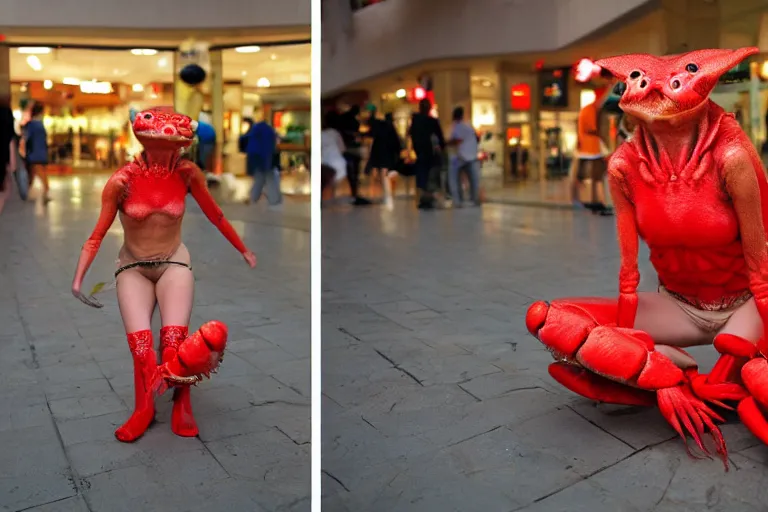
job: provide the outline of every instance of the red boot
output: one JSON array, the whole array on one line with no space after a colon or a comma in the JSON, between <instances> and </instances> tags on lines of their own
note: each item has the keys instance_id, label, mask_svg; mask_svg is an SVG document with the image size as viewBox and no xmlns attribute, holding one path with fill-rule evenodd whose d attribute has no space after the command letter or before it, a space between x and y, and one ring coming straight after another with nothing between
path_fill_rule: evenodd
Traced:
<instances>
[{"instance_id":1,"label":"red boot","mask_svg":"<svg viewBox=\"0 0 768 512\"><path fill-rule=\"evenodd\" d=\"M133 357L134 369L135 403L135 410L127 422L115 431L115 435L118 440L124 442L133 442L144 434L154 419L155 412L153 398L150 386L157 367L157 358L154 350L152 333L149 329L128 334L127 339Z\"/></svg>"},{"instance_id":2,"label":"red boot","mask_svg":"<svg viewBox=\"0 0 768 512\"><path fill-rule=\"evenodd\" d=\"M194 437L198 435L199 431L192 412L190 391L190 384L184 385L177 385L174 390L171 426L173 432L178 435L184 437ZM166 326L161 329L161 345L162 363L168 363L176 357L179 346L188 336L188 326Z\"/></svg>"}]
</instances>

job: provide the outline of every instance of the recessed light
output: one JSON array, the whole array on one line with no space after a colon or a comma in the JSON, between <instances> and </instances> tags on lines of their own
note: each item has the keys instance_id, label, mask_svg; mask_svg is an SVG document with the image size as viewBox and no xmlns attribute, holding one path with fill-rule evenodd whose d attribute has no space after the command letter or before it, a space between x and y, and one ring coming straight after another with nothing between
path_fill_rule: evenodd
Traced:
<instances>
[{"instance_id":1,"label":"recessed light","mask_svg":"<svg viewBox=\"0 0 768 512\"><path fill-rule=\"evenodd\" d=\"M51 47L19 47L16 51L20 54L47 54L51 53Z\"/></svg>"},{"instance_id":2,"label":"recessed light","mask_svg":"<svg viewBox=\"0 0 768 512\"><path fill-rule=\"evenodd\" d=\"M137 84L133 84L132 89L133 92L135 92L139 93L144 91L144 87L142 84L136 83Z\"/></svg>"},{"instance_id":3,"label":"recessed light","mask_svg":"<svg viewBox=\"0 0 768 512\"><path fill-rule=\"evenodd\" d=\"M70 77L66 77L62 79L62 83L66 85L71 85L76 86L80 85L81 81L79 79Z\"/></svg>"},{"instance_id":4,"label":"recessed light","mask_svg":"<svg viewBox=\"0 0 768 512\"><path fill-rule=\"evenodd\" d=\"M405 98L407 94L407 92L405 89L401 88L396 91L395 96L398 98Z\"/></svg>"},{"instance_id":5,"label":"recessed light","mask_svg":"<svg viewBox=\"0 0 768 512\"><path fill-rule=\"evenodd\" d=\"M150 56L158 54L157 50L153 49L132 49L131 52L134 55L139 55Z\"/></svg>"},{"instance_id":6,"label":"recessed light","mask_svg":"<svg viewBox=\"0 0 768 512\"><path fill-rule=\"evenodd\" d=\"M168 65L168 61L167 58L163 57L164 58L160 58L157 63L159 67L165 67Z\"/></svg>"},{"instance_id":7,"label":"recessed light","mask_svg":"<svg viewBox=\"0 0 768 512\"><path fill-rule=\"evenodd\" d=\"M276 59L278 58L276 54L272 54L270 57L270 59L274 61L274 60L278 60Z\"/></svg>"},{"instance_id":8,"label":"recessed light","mask_svg":"<svg viewBox=\"0 0 768 512\"><path fill-rule=\"evenodd\" d=\"M256 86L262 88L266 88L270 87L271 83L266 77L262 77L257 80Z\"/></svg>"},{"instance_id":9,"label":"recessed light","mask_svg":"<svg viewBox=\"0 0 768 512\"><path fill-rule=\"evenodd\" d=\"M38 71L42 70L42 64L39 58L35 55L29 55L26 60L28 64L33 70Z\"/></svg>"},{"instance_id":10,"label":"recessed light","mask_svg":"<svg viewBox=\"0 0 768 512\"><path fill-rule=\"evenodd\" d=\"M45 80L43 83L43 85L45 90L49 90L52 89L53 85L53 82L50 80Z\"/></svg>"},{"instance_id":11,"label":"recessed light","mask_svg":"<svg viewBox=\"0 0 768 512\"><path fill-rule=\"evenodd\" d=\"M254 46L244 46L235 48L235 51L239 53L256 53L262 50L259 46L252 45Z\"/></svg>"},{"instance_id":12,"label":"recessed light","mask_svg":"<svg viewBox=\"0 0 768 512\"><path fill-rule=\"evenodd\" d=\"M247 76L247 71L242 71L241 74L243 77Z\"/></svg>"}]
</instances>

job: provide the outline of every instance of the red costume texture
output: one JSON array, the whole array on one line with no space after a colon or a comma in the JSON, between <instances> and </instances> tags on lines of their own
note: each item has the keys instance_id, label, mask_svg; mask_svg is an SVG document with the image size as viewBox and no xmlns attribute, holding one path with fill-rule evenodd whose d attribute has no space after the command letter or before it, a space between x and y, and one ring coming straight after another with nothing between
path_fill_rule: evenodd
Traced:
<instances>
[{"instance_id":1,"label":"red costume texture","mask_svg":"<svg viewBox=\"0 0 768 512\"><path fill-rule=\"evenodd\" d=\"M96 256L105 235L119 212L125 235L125 241L116 275L120 307L134 364L135 392L135 411L128 421L114 433L120 441L131 442L142 436L155 417L154 397L170 387L175 387L171 427L177 435L190 437L199 433L192 413L189 387L216 370L222 358L228 334L226 326L218 321L207 322L195 333L188 337L188 325L166 325L166 313L171 310L175 318L183 318L188 322L191 311L193 282L190 261L175 261L189 256L180 240L181 226L188 190L206 216L253 268L257 259L245 246L208 191L205 176L194 163L181 159L181 151L193 142L195 124L189 117L178 114L169 108L154 108L138 114L132 128L145 150L143 154L113 174L104 188L100 216L94 231L83 247L72 285L73 294L89 306L102 307L97 301L81 292L84 276ZM162 298L139 293L148 288L173 287L174 281L164 282L164 275L172 265L182 270L179 290L164 304ZM156 300L160 303L164 326L160 334L160 366L154 349L152 332L148 329L132 330L128 326L140 323L149 327Z\"/></svg>"},{"instance_id":2,"label":"red costume texture","mask_svg":"<svg viewBox=\"0 0 768 512\"><path fill-rule=\"evenodd\" d=\"M736 50L701 50L675 56L623 55L596 62L627 84L619 106L640 122L633 137L619 147L609 162L609 178L616 211L621 262L618 299L560 299L551 303L537 302L530 307L526 319L527 329L551 350L557 361L548 368L552 377L572 391L599 402L633 405L656 405L673 428L684 438L689 433L702 451L709 453L701 438L709 430L727 470L727 448L716 423L723 420L708 404L729 408L723 401L738 400L741 420L758 437L768 444L768 337L768 247L765 240L768 223L768 180L757 152L732 115L707 98L722 74L759 49L747 48ZM637 292L640 277L637 263L640 237L649 245L651 262L659 277L659 294ZM712 343L721 356L708 376L699 374L694 359L679 347Z\"/></svg>"}]
</instances>

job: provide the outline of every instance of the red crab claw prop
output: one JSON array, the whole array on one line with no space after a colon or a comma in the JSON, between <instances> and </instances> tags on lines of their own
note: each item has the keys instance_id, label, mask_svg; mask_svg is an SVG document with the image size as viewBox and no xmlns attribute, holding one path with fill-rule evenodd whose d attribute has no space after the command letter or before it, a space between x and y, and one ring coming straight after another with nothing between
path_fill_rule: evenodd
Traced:
<instances>
[{"instance_id":1,"label":"red crab claw prop","mask_svg":"<svg viewBox=\"0 0 768 512\"><path fill-rule=\"evenodd\" d=\"M228 336L228 329L224 323L217 321L209 321L201 326L199 330L190 336L180 344L176 355L168 362L158 366L153 382L153 389L158 396L174 385L194 385L205 377L210 378L210 374L216 372L222 360Z\"/></svg>"},{"instance_id":2,"label":"red crab claw prop","mask_svg":"<svg viewBox=\"0 0 768 512\"><path fill-rule=\"evenodd\" d=\"M752 433L764 443L768 444L768 387L768 361L765 356L768 352L768 342L761 339L758 343L758 353L756 357L745 364L741 371L742 380L750 395L739 403L737 410L742 421Z\"/></svg>"},{"instance_id":3,"label":"red crab claw prop","mask_svg":"<svg viewBox=\"0 0 768 512\"><path fill-rule=\"evenodd\" d=\"M729 410L734 410L731 406L724 404L724 400L739 402L750 395L742 384L741 372L744 365L757 355L757 348L754 343L741 337L729 334L720 334L714 338L714 346L721 355L709 374L701 374L695 369L686 370L694 393L697 397Z\"/></svg>"},{"instance_id":4,"label":"red crab claw prop","mask_svg":"<svg viewBox=\"0 0 768 512\"><path fill-rule=\"evenodd\" d=\"M537 302L530 306L526 318L527 327L553 354L557 362L550 365L549 371L553 378L570 390L585 397L607 403L630 405L653 405L656 401L663 416L685 441L688 453L692 455L688 446L686 433L690 435L704 454L711 456L702 441L705 431L709 431L716 445L716 452L720 455L727 470L728 466L726 444L714 421L725 421L692 393L685 373L666 356L656 351L654 342L648 334L639 330L615 327L617 315L617 301L609 299L562 299L551 303Z\"/></svg>"}]
</instances>

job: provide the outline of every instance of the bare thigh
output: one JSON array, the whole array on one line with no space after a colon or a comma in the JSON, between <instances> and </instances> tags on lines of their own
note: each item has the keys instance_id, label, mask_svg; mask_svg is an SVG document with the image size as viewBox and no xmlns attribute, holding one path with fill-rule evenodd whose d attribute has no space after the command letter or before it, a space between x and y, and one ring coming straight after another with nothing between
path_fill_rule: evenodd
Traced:
<instances>
[{"instance_id":1,"label":"bare thigh","mask_svg":"<svg viewBox=\"0 0 768 512\"><path fill-rule=\"evenodd\" d=\"M191 269L177 265L168 265L157 282L155 291L160 310L162 326L178 325L189 326L194 296L194 276ZM188 264L191 264L191 257L186 247L182 244L170 260Z\"/></svg>"},{"instance_id":2,"label":"bare thigh","mask_svg":"<svg viewBox=\"0 0 768 512\"><path fill-rule=\"evenodd\" d=\"M762 320L756 306L754 298L752 298L737 309L725 325L717 334L732 334L746 339L755 343L762 337L764 328Z\"/></svg>"},{"instance_id":3,"label":"bare thigh","mask_svg":"<svg viewBox=\"0 0 768 512\"><path fill-rule=\"evenodd\" d=\"M635 328L647 333L659 344L683 347L709 344L713 341L714 333L708 333L700 328L682 308L672 298L653 292L638 292L639 301L635 323Z\"/></svg>"},{"instance_id":4,"label":"bare thigh","mask_svg":"<svg viewBox=\"0 0 768 512\"><path fill-rule=\"evenodd\" d=\"M145 277L135 269L129 269L119 274L116 281L116 289L120 313L123 320L126 333L130 333L151 329L151 322L156 302L154 283Z\"/></svg>"}]
</instances>

